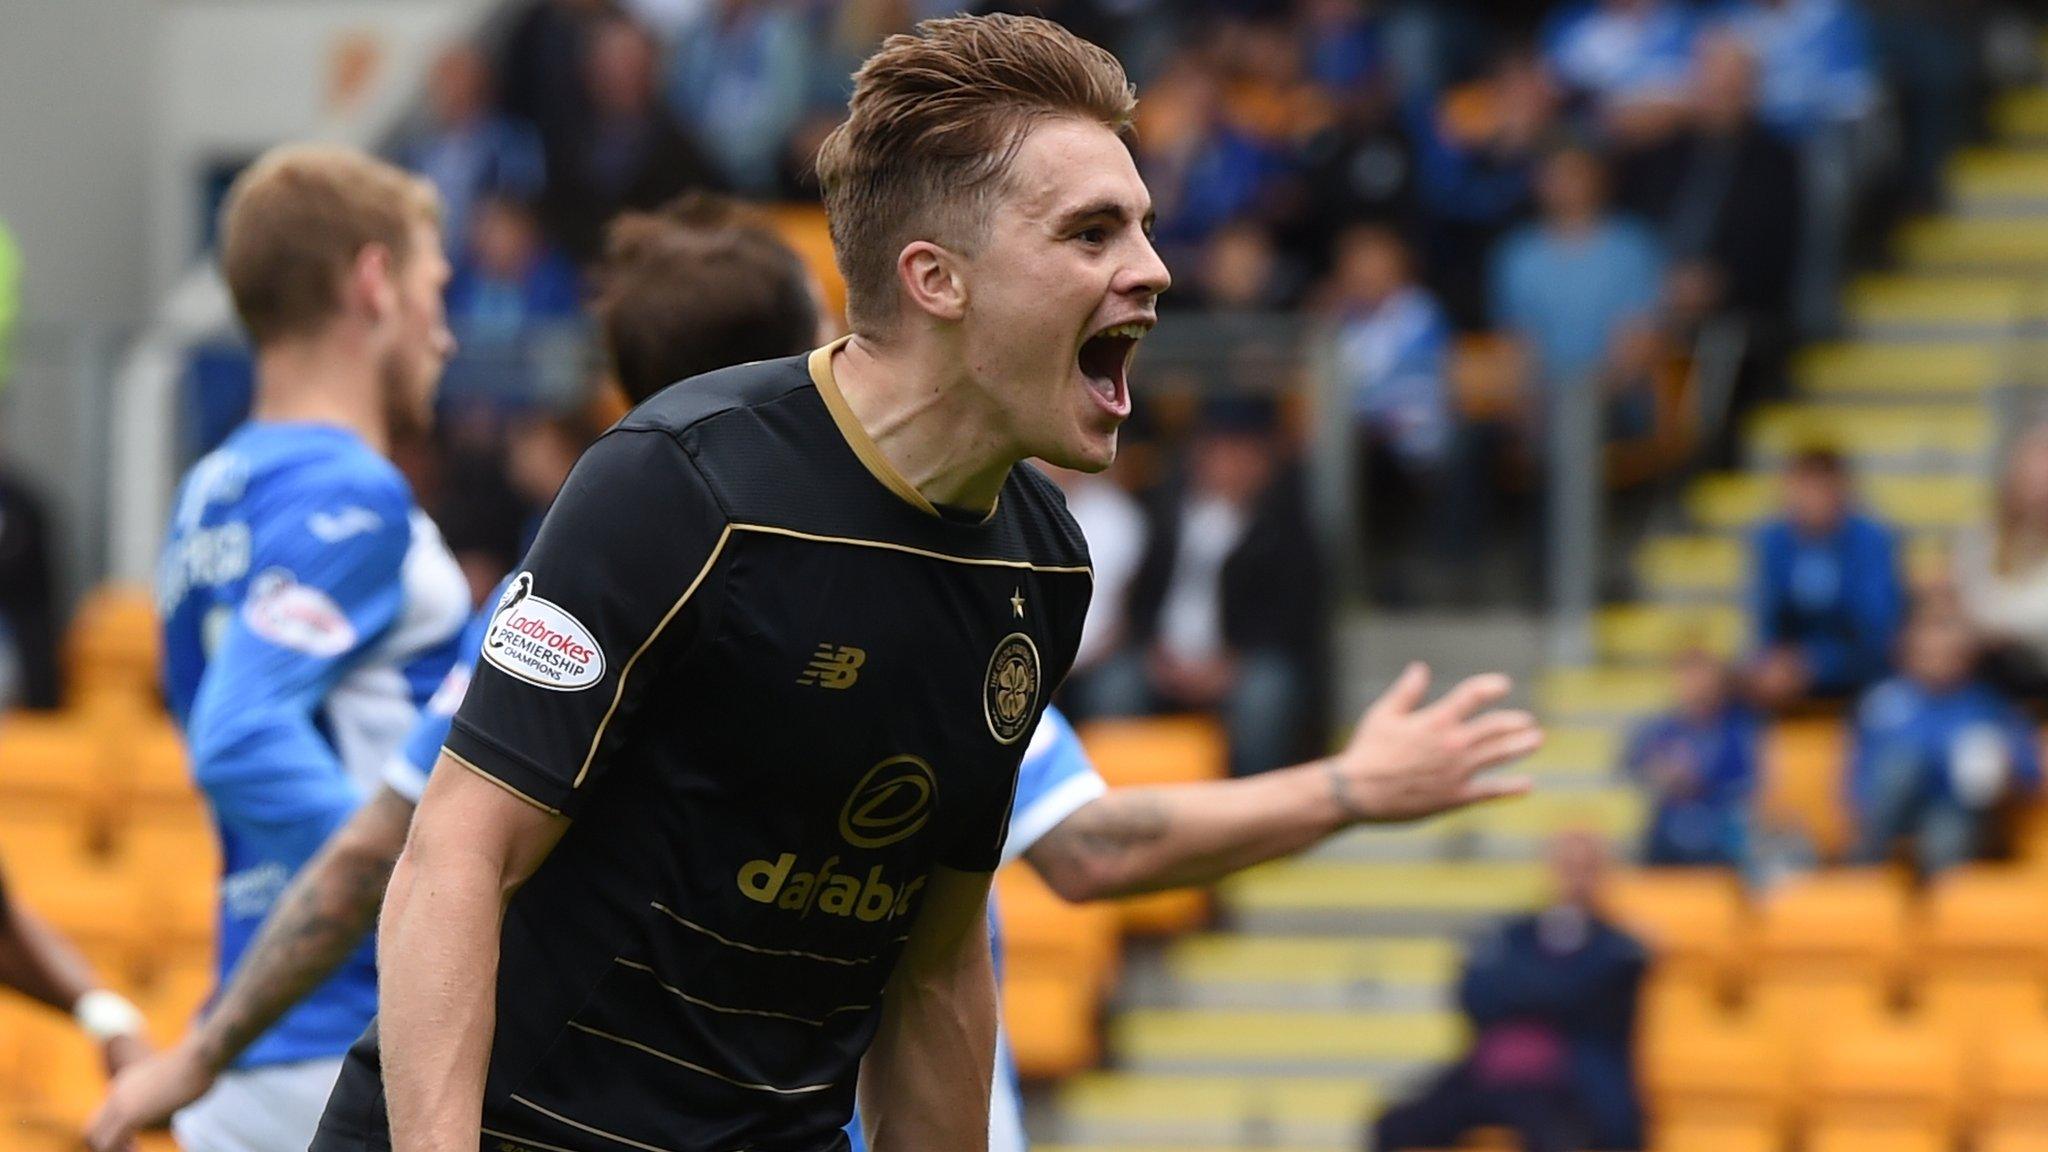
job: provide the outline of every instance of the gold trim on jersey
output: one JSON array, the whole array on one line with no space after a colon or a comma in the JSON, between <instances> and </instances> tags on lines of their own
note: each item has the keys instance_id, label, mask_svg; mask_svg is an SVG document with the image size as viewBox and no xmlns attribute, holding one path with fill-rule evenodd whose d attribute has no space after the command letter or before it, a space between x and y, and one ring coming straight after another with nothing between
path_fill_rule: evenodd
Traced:
<instances>
[{"instance_id":1,"label":"gold trim on jersey","mask_svg":"<svg viewBox=\"0 0 2048 1152\"><path fill-rule=\"evenodd\" d=\"M806 1085L790 1088L783 1088L767 1084L743 1081L637 1041L570 1020L567 1026L589 1035L640 1051L689 1070L740 1088L783 1096L800 1096L828 1090L834 1087L833 1083Z\"/></svg>"},{"instance_id":2,"label":"gold trim on jersey","mask_svg":"<svg viewBox=\"0 0 2048 1152\"><path fill-rule=\"evenodd\" d=\"M510 1099L559 1123L626 1146L649 1152L673 1152L673 1150L641 1142L577 1121L541 1106L515 1093Z\"/></svg>"},{"instance_id":3,"label":"gold trim on jersey","mask_svg":"<svg viewBox=\"0 0 2048 1152\"><path fill-rule=\"evenodd\" d=\"M1028 561L958 556L887 541L864 538L823 535L769 525L735 522L729 525L730 530L782 536L814 542L874 548L895 551L931 559L971 566L989 566L1051 573L1084 574L1092 580L1092 569L1085 565L1064 566L1036 564Z\"/></svg>"},{"instance_id":4,"label":"gold trim on jersey","mask_svg":"<svg viewBox=\"0 0 2048 1152\"><path fill-rule=\"evenodd\" d=\"M833 355L851 339L850 334L812 351L807 360L809 374L842 437L869 473L900 499L921 511L936 518L944 518L938 508L895 468L856 417L838 384L832 366ZM980 520L985 524L994 517L1000 502L1000 493Z\"/></svg>"},{"instance_id":5,"label":"gold trim on jersey","mask_svg":"<svg viewBox=\"0 0 2048 1152\"><path fill-rule=\"evenodd\" d=\"M748 944L728 938L709 928L689 920L657 901L651 903L651 907L665 914L678 924L708 937L721 944L740 950L762 955L778 956L807 959L850 967L864 966L873 963L875 957L850 958L825 955L798 950L775 949Z\"/></svg>"},{"instance_id":6,"label":"gold trim on jersey","mask_svg":"<svg viewBox=\"0 0 2048 1152\"><path fill-rule=\"evenodd\" d=\"M621 669L612 701L593 734L588 751L571 785L572 790L580 786L586 777L600 745L604 733L622 700L630 674L640 658L662 634L671 621L691 598L714 566L730 536L732 524L724 528L710 553L691 582Z\"/></svg>"},{"instance_id":7,"label":"gold trim on jersey","mask_svg":"<svg viewBox=\"0 0 2048 1152\"><path fill-rule=\"evenodd\" d=\"M647 974L658 986L686 1003L722 1014L754 1016L784 1020L819 1027L827 1026L830 1016L842 1013L868 1011L873 1005L848 1005L831 1009L824 1018L815 1018L769 1010L723 1006L688 994L662 980L657 972L650 966L621 957L614 957L615 964Z\"/></svg>"},{"instance_id":8,"label":"gold trim on jersey","mask_svg":"<svg viewBox=\"0 0 2048 1152\"><path fill-rule=\"evenodd\" d=\"M553 816L562 816L562 812L528 795L516 787L475 764L445 746L441 753L448 758L523 802Z\"/></svg>"},{"instance_id":9,"label":"gold trim on jersey","mask_svg":"<svg viewBox=\"0 0 2048 1152\"><path fill-rule=\"evenodd\" d=\"M518 1148L543 1152L574 1152L574 1150L551 1144L529 1137L515 1135L486 1127L480 1127L481 1134L512 1142Z\"/></svg>"}]
</instances>

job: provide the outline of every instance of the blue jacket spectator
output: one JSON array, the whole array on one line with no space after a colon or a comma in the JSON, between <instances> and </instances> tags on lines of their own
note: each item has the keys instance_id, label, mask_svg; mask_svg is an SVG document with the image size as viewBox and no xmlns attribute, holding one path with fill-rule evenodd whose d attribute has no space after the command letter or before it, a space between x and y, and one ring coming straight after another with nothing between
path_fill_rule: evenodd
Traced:
<instances>
[{"instance_id":1,"label":"blue jacket spectator","mask_svg":"<svg viewBox=\"0 0 2048 1152\"><path fill-rule=\"evenodd\" d=\"M538 325L576 319L581 306L579 281L575 268L566 257L543 238L535 212L515 200L493 197L480 204L468 247L457 262L445 295L449 324L464 338L494 341L512 341Z\"/></svg>"},{"instance_id":2,"label":"blue jacket spectator","mask_svg":"<svg viewBox=\"0 0 2048 1152\"><path fill-rule=\"evenodd\" d=\"M1876 107L1880 92L1868 22L1849 0L1735 0L1716 11L1714 19L1747 41L1760 66L1760 114L1768 124L1792 138L1803 138L1823 128L1861 120Z\"/></svg>"},{"instance_id":3,"label":"blue jacket spectator","mask_svg":"<svg viewBox=\"0 0 2048 1152\"><path fill-rule=\"evenodd\" d=\"M1760 526L1753 539L1749 611L1761 657L1757 674L1759 696L1766 705L1781 706L1811 696L1835 697L1859 691L1885 675L1907 606L1896 537L1889 527L1849 508L1849 487L1843 461L1831 451L1804 452L1788 467L1785 516Z\"/></svg>"},{"instance_id":4,"label":"blue jacket spectator","mask_svg":"<svg viewBox=\"0 0 2048 1152\"><path fill-rule=\"evenodd\" d=\"M419 130L404 137L392 148L391 159L428 179L441 196L443 235L452 252L469 233L475 201L489 193L530 199L541 194L545 178L545 159L539 134L530 125L493 114L490 67L478 48L461 43L445 51L436 62L427 86L428 121Z\"/></svg>"},{"instance_id":5,"label":"blue jacket spectator","mask_svg":"<svg viewBox=\"0 0 2048 1152\"><path fill-rule=\"evenodd\" d=\"M1847 798L1857 825L1857 859L1870 864L1886 861L1898 840L1909 840L1922 874L1933 874L1986 856L1998 804L2010 797L2037 790L2042 775L2032 728L2009 700L1971 676L1976 654L1974 638L1959 614L1935 610L1917 613L1903 642L1903 673L1872 688L1858 710Z\"/></svg>"},{"instance_id":6,"label":"blue jacket spectator","mask_svg":"<svg viewBox=\"0 0 2048 1152\"><path fill-rule=\"evenodd\" d=\"M1653 866L1740 865L1747 853L1750 805L1758 778L1761 723L1754 712L1730 696L1727 669L1707 652L1692 652L1681 658L1676 672L1678 700L1673 710L1644 722L1631 734L1623 756L1624 772L1648 790L1655 806L1646 838L1644 862Z\"/></svg>"},{"instance_id":7,"label":"blue jacket spectator","mask_svg":"<svg viewBox=\"0 0 2048 1152\"><path fill-rule=\"evenodd\" d=\"M1634 1077L1633 1039L1640 986L1648 965L1648 952L1636 939L1603 920L1597 912L1597 887L1602 867L1602 849L1589 835L1567 833L1552 849L1561 892L1557 903L1537 915L1514 918L1471 951L1458 990L1459 1002L1474 1036L1471 1052L1415 1099L1390 1108L1379 1121L1372 1146L1380 1152L1455 1146L1471 1128L1503 1125L1517 1131L1526 1152L1567 1152L1588 1148L1618 1150L1642 1148L1643 1120Z\"/></svg>"},{"instance_id":8,"label":"blue jacket spectator","mask_svg":"<svg viewBox=\"0 0 2048 1152\"><path fill-rule=\"evenodd\" d=\"M750 0L715 0L699 18L683 27L677 38L667 82L667 98L670 109L693 129L737 189L758 195L773 192L784 144L804 111L810 65L811 42L800 13L791 4Z\"/></svg>"},{"instance_id":9,"label":"blue jacket spectator","mask_svg":"<svg viewBox=\"0 0 2048 1152\"><path fill-rule=\"evenodd\" d=\"M1598 158L1589 151L1569 146L1552 154L1544 164L1540 188L1543 219L1508 236L1491 265L1493 321L1519 339L1530 353L1538 380L1547 392L1624 370L1626 336L1653 328L1663 285L1664 258L1652 232L1640 224L1610 215L1606 207L1606 175Z\"/></svg>"},{"instance_id":10,"label":"blue jacket spectator","mask_svg":"<svg viewBox=\"0 0 2048 1152\"><path fill-rule=\"evenodd\" d=\"M1542 39L1545 57L1553 72L1571 93L1602 109L1644 102L1678 103L1686 98L1698 20L1688 6L1675 0L1583 0L1554 14L1544 28Z\"/></svg>"}]
</instances>

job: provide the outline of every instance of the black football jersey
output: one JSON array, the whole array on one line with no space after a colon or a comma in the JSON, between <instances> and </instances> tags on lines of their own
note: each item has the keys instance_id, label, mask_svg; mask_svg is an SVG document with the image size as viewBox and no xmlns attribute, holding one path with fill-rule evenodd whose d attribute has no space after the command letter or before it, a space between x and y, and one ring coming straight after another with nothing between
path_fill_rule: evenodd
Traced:
<instances>
[{"instance_id":1,"label":"black football jersey","mask_svg":"<svg viewBox=\"0 0 2048 1152\"><path fill-rule=\"evenodd\" d=\"M494 1152L780 1150L811 1152L842 1148L859 1061L876 1028L882 991L913 924L932 867L987 873L997 866L1021 753L1075 651L1092 585L1085 547L1056 487L1026 465L1015 468L986 518L935 509L890 467L850 413L831 378L831 348L806 356L742 366L679 383L639 406L580 460L494 613L476 674L446 744L446 756L536 806L573 819L557 847L511 901L504 929L481 1146ZM388 1147L374 1026L350 1055L315 1150Z\"/></svg>"}]
</instances>

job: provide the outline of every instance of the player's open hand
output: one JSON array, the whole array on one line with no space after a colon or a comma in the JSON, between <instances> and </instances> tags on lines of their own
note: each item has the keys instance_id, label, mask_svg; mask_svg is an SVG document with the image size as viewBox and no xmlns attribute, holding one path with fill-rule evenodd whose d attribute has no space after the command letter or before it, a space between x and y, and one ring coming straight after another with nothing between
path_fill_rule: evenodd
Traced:
<instances>
[{"instance_id":1,"label":"player's open hand","mask_svg":"<svg viewBox=\"0 0 2048 1152\"><path fill-rule=\"evenodd\" d=\"M1526 756L1539 748L1545 736L1532 714L1517 710L1487 710L1507 696L1513 684L1505 675L1485 674L1465 679L1433 704L1423 704L1430 678L1426 666L1412 663L1367 712L1346 748L1327 762L1337 800L1355 820L1380 822L1414 820L1484 801L1526 793L1533 784L1527 777L1487 775L1488 771Z\"/></svg>"},{"instance_id":2,"label":"player's open hand","mask_svg":"<svg viewBox=\"0 0 2048 1152\"><path fill-rule=\"evenodd\" d=\"M106 1098L87 1124L86 1141L93 1152L128 1152L138 1131L165 1126L172 1113L200 1098L213 1084L214 1076L197 1051L190 1044L181 1044L123 1068L113 1080Z\"/></svg>"}]
</instances>

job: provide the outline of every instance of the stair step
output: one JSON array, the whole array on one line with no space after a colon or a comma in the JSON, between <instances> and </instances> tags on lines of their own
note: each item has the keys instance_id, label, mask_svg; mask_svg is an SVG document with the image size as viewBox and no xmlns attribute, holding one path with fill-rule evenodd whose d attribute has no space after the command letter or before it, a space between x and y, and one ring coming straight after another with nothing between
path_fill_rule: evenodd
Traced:
<instances>
[{"instance_id":1,"label":"stair step","mask_svg":"<svg viewBox=\"0 0 2048 1152\"><path fill-rule=\"evenodd\" d=\"M1596 667L1554 668L1546 672L1538 688L1538 710L1546 719L1585 724L1597 719L1612 722L1624 722L1669 706L1671 695L1670 677L1664 670L1638 667Z\"/></svg>"},{"instance_id":2,"label":"stair step","mask_svg":"<svg viewBox=\"0 0 2048 1152\"><path fill-rule=\"evenodd\" d=\"M1379 1095L1372 1084L1350 1077L1249 1077L1098 1072L1082 1074L1061 1085L1055 1098L1060 1118L1056 1134L1071 1143L1050 1147L1131 1150L1138 1148L1185 1149L1248 1147L1349 1147L1379 1105Z\"/></svg>"},{"instance_id":3,"label":"stair step","mask_svg":"<svg viewBox=\"0 0 2048 1152\"><path fill-rule=\"evenodd\" d=\"M1398 863L1303 859L1264 864L1220 884L1222 902L1237 925L1255 931L1282 934L1377 931L1416 932L1461 931L1482 920L1533 908L1549 890L1550 878L1542 865L1532 861L1422 862Z\"/></svg>"},{"instance_id":4,"label":"stair step","mask_svg":"<svg viewBox=\"0 0 2048 1152\"><path fill-rule=\"evenodd\" d=\"M1979 521L1989 507L1989 487L1981 475L1878 474L1862 478L1858 485L1866 502L1894 526L1906 529L1959 528ZM1718 474L1700 478L1687 494L1686 507L1694 521L1705 527L1723 530L1750 526L1776 512L1779 504L1779 479L1773 475L1751 474Z\"/></svg>"},{"instance_id":5,"label":"stair step","mask_svg":"<svg viewBox=\"0 0 2048 1152\"><path fill-rule=\"evenodd\" d=\"M1748 578L1748 541L1738 532L1675 534L1648 539L1636 555L1635 572L1647 597L1662 602L1733 601L1743 596ZM1945 528L1908 534L1905 545L1909 577L1916 581L1937 575L1945 567L1951 533Z\"/></svg>"},{"instance_id":6,"label":"stair step","mask_svg":"<svg viewBox=\"0 0 2048 1152\"><path fill-rule=\"evenodd\" d=\"M2020 277L1992 276L1887 274L1859 277L1846 291L1846 312L1855 331L1876 338L1910 339L1953 338L1966 335L1986 337L2005 335L2026 315L2032 294L2028 280Z\"/></svg>"},{"instance_id":7,"label":"stair step","mask_svg":"<svg viewBox=\"0 0 2048 1152\"><path fill-rule=\"evenodd\" d=\"M1723 658L1733 658L1745 647L1749 626L1743 610L1731 603L1701 602L1697 603L1631 603L1601 610L1595 621L1596 646L1603 660L1621 663L1644 662L1663 665L1687 650L1703 649Z\"/></svg>"},{"instance_id":8,"label":"stair step","mask_svg":"<svg viewBox=\"0 0 2048 1152\"><path fill-rule=\"evenodd\" d=\"M1952 466L1978 464L1994 450L1997 439L1990 411L1980 403L1935 405L1857 405L1775 404L1757 411L1747 423L1746 444L1765 465L1816 444L1839 446L1863 467L1876 463Z\"/></svg>"},{"instance_id":9,"label":"stair step","mask_svg":"<svg viewBox=\"0 0 2048 1152\"><path fill-rule=\"evenodd\" d=\"M1810 396L1824 400L1869 399L1903 403L1919 400L1946 403L1965 398L1978 398L2004 374L2000 348L1983 342L1937 342L1906 344L1839 342L1812 347L1799 355L1792 370L1799 389Z\"/></svg>"},{"instance_id":10,"label":"stair step","mask_svg":"<svg viewBox=\"0 0 2048 1152\"><path fill-rule=\"evenodd\" d=\"M1152 1072L1197 1071L1257 1073L1290 1070L1356 1075L1383 1080L1456 1057L1465 1044L1465 1024L1456 1013L1446 1010L1348 1012L1316 1011L1220 1011L1137 1009L1121 1014L1110 1025L1110 1046L1123 1066Z\"/></svg>"},{"instance_id":11,"label":"stair step","mask_svg":"<svg viewBox=\"0 0 2048 1152\"><path fill-rule=\"evenodd\" d=\"M1933 272L2006 272L2037 273L2048 265L2048 219L2031 216L1945 216L1912 222L1899 230L1894 242L1902 262L1911 270Z\"/></svg>"}]
</instances>

